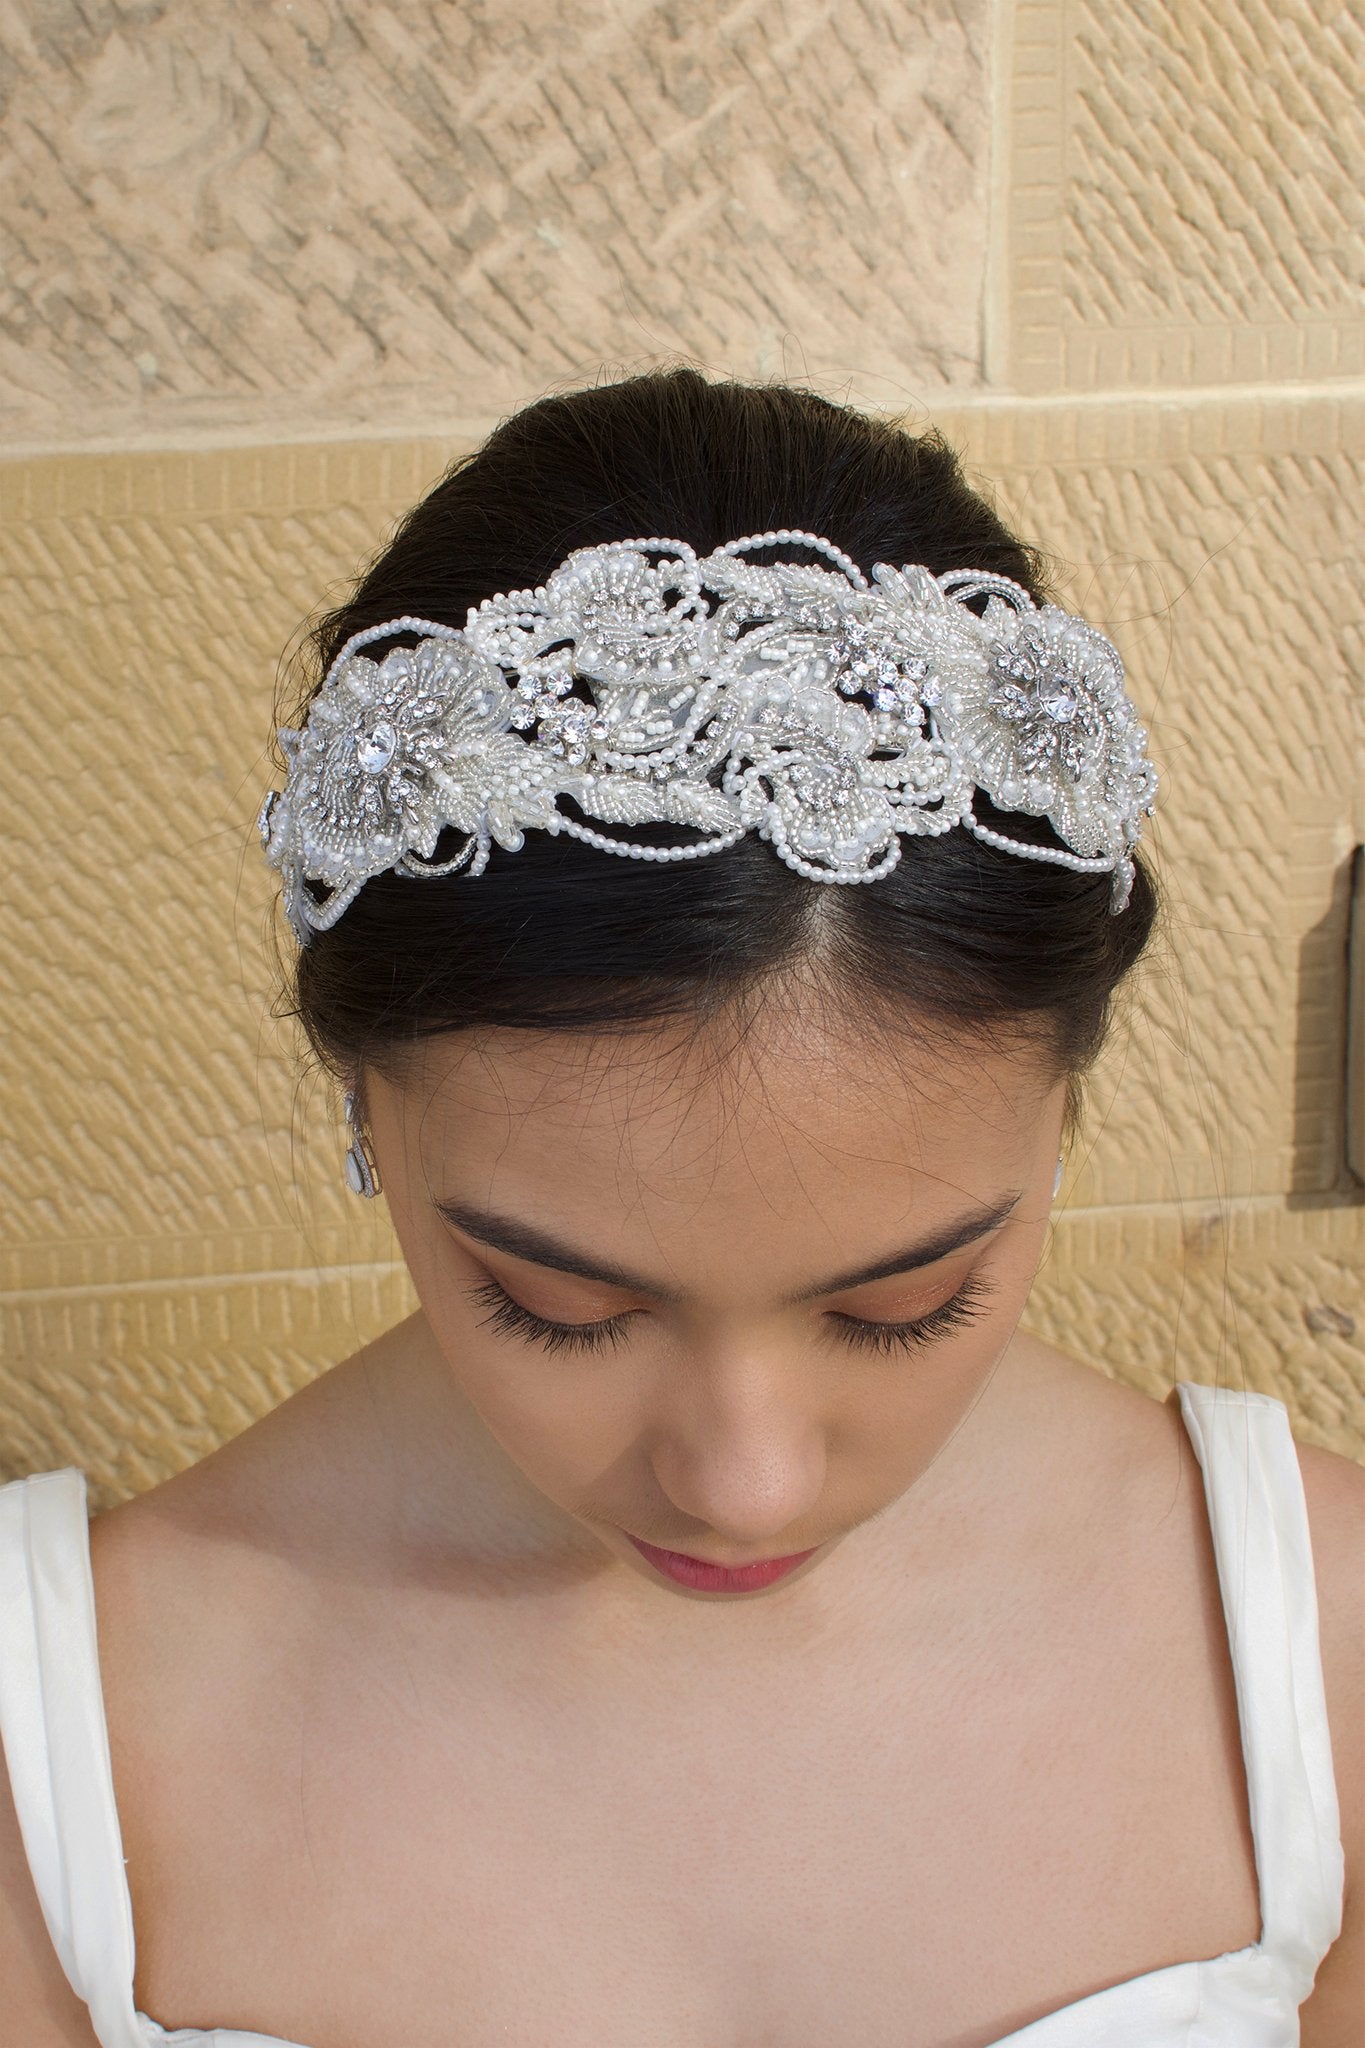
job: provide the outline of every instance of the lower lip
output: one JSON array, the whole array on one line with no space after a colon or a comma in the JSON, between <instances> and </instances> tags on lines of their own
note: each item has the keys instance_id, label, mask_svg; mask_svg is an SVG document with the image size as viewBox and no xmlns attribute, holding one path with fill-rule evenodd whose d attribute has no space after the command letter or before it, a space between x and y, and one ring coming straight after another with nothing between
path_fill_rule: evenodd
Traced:
<instances>
[{"instance_id":1,"label":"lower lip","mask_svg":"<svg viewBox=\"0 0 1365 2048\"><path fill-rule=\"evenodd\" d=\"M772 1559L733 1569L727 1569L647 1544L632 1536L628 1539L646 1560L667 1577L692 1589L710 1592L744 1592L762 1589L787 1575L814 1553L813 1549L782 1558Z\"/></svg>"}]
</instances>

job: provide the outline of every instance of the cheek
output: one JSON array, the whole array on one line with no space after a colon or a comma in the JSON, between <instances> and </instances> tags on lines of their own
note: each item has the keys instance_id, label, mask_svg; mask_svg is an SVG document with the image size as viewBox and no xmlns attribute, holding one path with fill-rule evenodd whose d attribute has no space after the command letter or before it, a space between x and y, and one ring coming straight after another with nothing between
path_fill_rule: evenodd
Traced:
<instances>
[{"instance_id":1,"label":"cheek","mask_svg":"<svg viewBox=\"0 0 1365 2048\"><path fill-rule=\"evenodd\" d=\"M570 1511L590 1497L599 1497L633 1487L649 1422L638 1406L640 1382L616 1362L614 1379L607 1376L612 1367L585 1358L541 1356L532 1348L482 1333L469 1340L457 1379L484 1427L521 1471L547 1497Z\"/></svg>"}]
</instances>

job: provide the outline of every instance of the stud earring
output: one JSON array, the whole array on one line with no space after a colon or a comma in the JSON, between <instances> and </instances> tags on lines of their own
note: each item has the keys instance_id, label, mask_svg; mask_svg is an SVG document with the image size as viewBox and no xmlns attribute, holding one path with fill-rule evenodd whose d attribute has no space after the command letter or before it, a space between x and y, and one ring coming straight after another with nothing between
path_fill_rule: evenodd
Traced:
<instances>
[{"instance_id":1,"label":"stud earring","mask_svg":"<svg viewBox=\"0 0 1365 2048\"><path fill-rule=\"evenodd\" d=\"M1053 1188L1053 1198L1055 1199L1061 1188L1064 1172L1064 1154L1058 1159Z\"/></svg>"},{"instance_id":2,"label":"stud earring","mask_svg":"<svg viewBox=\"0 0 1365 2048\"><path fill-rule=\"evenodd\" d=\"M344 1099L345 1115L351 1134L351 1140L345 1158L344 1170L347 1183L353 1193L370 1200L382 1190L376 1163L367 1145L356 1116L354 1092L347 1090Z\"/></svg>"}]
</instances>

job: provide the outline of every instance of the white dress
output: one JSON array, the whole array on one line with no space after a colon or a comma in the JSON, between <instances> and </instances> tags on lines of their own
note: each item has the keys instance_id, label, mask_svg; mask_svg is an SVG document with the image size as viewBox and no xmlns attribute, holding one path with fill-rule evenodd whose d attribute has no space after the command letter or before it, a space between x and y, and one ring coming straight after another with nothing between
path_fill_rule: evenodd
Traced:
<instances>
[{"instance_id":1,"label":"white dress","mask_svg":"<svg viewBox=\"0 0 1365 2048\"><path fill-rule=\"evenodd\" d=\"M1180 1382L1182 1415L1202 1469L1235 1680L1260 1896L1261 1938L1249 1947L1148 1972L1059 2009L1003 2038L994 2048L1289 2048L1299 2042L1298 2006L1309 1996L1319 1963L1342 1927L1344 1863L1319 1651L1316 1592L1301 1475L1285 1407L1270 1396ZM307 2048L274 2036L215 2026L166 2029L133 2005L134 1937L98 1664L85 1476L67 1466L0 1485L0 1729L23 1840L48 1929L70 1985L87 2004L101 2048Z\"/></svg>"}]
</instances>

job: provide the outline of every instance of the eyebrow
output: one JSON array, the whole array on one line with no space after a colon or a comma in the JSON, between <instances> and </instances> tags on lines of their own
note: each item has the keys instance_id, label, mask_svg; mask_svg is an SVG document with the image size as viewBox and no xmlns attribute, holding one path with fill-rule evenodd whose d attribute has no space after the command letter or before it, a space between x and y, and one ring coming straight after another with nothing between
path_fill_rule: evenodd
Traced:
<instances>
[{"instance_id":1,"label":"eyebrow","mask_svg":"<svg viewBox=\"0 0 1365 2048\"><path fill-rule=\"evenodd\" d=\"M453 1199L436 1201L435 1210L462 1232L495 1250L542 1266L645 1295L670 1306L681 1303L687 1298L612 1261L590 1257L532 1224ZM1022 1197L1022 1190L1008 1193L987 1208L972 1211L926 1238L861 1266L830 1277L783 1299L781 1306L794 1306L825 1294L857 1287L880 1279L929 1266L989 1235L1005 1221Z\"/></svg>"}]
</instances>

